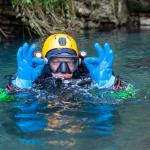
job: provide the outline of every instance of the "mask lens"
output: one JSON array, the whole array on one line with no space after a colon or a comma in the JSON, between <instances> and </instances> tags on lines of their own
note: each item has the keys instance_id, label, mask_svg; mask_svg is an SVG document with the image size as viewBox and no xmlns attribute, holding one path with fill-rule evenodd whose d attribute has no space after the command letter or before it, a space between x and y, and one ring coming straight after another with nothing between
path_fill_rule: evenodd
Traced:
<instances>
[{"instance_id":1,"label":"mask lens","mask_svg":"<svg viewBox=\"0 0 150 150\"><path fill-rule=\"evenodd\" d=\"M77 57L68 57L56 56L52 56L54 57L50 57L49 60L49 65L52 72L54 73L58 72L57 73L59 72L60 73L72 73L77 69L79 62L79 58Z\"/></svg>"}]
</instances>

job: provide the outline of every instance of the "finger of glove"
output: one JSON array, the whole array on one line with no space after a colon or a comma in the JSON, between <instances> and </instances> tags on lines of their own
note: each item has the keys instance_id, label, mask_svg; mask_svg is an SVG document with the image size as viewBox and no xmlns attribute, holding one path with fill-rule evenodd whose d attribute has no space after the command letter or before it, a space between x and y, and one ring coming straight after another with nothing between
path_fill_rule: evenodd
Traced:
<instances>
[{"instance_id":1,"label":"finger of glove","mask_svg":"<svg viewBox=\"0 0 150 150\"><path fill-rule=\"evenodd\" d=\"M29 48L29 44L28 43L24 43L22 47L23 49L23 58L25 58L26 59L28 54Z\"/></svg>"},{"instance_id":2,"label":"finger of glove","mask_svg":"<svg viewBox=\"0 0 150 150\"><path fill-rule=\"evenodd\" d=\"M21 46L18 50L17 55L17 62L19 66L22 62L23 60L23 48Z\"/></svg>"},{"instance_id":3,"label":"finger of glove","mask_svg":"<svg viewBox=\"0 0 150 150\"><path fill-rule=\"evenodd\" d=\"M34 63L39 65L46 64L46 63L45 59L37 58L32 58L32 63Z\"/></svg>"},{"instance_id":4,"label":"finger of glove","mask_svg":"<svg viewBox=\"0 0 150 150\"><path fill-rule=\"evenodd\" d=\"M95 45L94 46L98 54L99 61L101 62L104 58L104 52L103 48L98 44L100 43L95 43Z\"/></svg>"},{"instance_id":5,"label":"finger of glove","mask_svg":"<svg viewBox=\"0 0 150 150\"><path fill-rule=\"evenodd\" d=\"M114 58L114 54L112 49L111 49L109 44L107 43L104 44L105 54L105 58L104 59L107 63L107 64L111 65L113 62Z\"/></svg>"},{"instance_id":6,"label":"finger of glove","mask_svg":"<svg viewBox=\"0 0 150 150\"><path fill-rule=\"evenodd\" d=\"M30 62L32 60L34 53L35 52L37 47L36 44L32 44L29 49L28 54L28 58L27 58Z\"/></svg>"},{"instance_id":7,"label":"finger of glove","mask_svg":"<svg viewBox=\"0 0 150 150\"><path fill-rule=\"evenodd\" d=\"M84 61L85 65L87 66L88 70L92 70L96 68L94 67L97 67L99 64L99 59L95 57L87 57L89 58L85 58Z\"/></svg>"},{"instance_id":8,"label":"finger of glove","mask_svg":"<svg viewBox=\"0 0 150 150\"><path fill-rule=\"evenodd\" d=\"M114 59L114 54L112 50L112 53L108 59L107 61L108 63L107 64L109 67L113 65Z\"/></svg>"}]
</instances>

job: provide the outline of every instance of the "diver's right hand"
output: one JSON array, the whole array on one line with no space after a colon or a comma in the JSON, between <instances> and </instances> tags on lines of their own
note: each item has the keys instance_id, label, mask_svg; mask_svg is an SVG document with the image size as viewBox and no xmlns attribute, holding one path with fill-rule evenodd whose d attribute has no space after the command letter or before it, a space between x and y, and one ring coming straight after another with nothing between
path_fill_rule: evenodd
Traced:
<instances>
[{"instance_id":1,"label":"diver's right hand","mask_svg":"<svg viewBox=\"0 0 150 150\"><path fill-rule=\"evenodd\" d=\"M32 82L33 82L41 75L42 69L43 69L45 64L46 64L46 60L39 58L34 58L34 53L36 50L36 44L32 44L30 47L28 43L24 43L18 50L17 55L17 59L18 69L17 76L16 80L13 81L13 84L18 87L24 89L22 88L27 88L32 86Z\"/></svg>"}]
</instances>

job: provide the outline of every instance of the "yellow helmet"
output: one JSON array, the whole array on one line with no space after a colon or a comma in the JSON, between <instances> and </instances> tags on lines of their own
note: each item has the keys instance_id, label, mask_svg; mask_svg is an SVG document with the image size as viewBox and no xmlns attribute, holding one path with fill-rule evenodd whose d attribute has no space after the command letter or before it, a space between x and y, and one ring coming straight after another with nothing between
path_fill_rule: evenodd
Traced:
<instances>
[{"instance_id":1,"label":"yellow helmet","mask_svg":"<svg viewBox=\"0 0 150 150\"><path fill-rule=\"evenodd\" d=\"M61 52L64 49L68 49L66 50L73 51L77 57L79 54L76 42L72 37L66 34L52 34L54 35L50 35L46 40L43 46L42 53L42 57L45 58L48 52L50 52L56 49Z\"/></svg>"}]
</instances>

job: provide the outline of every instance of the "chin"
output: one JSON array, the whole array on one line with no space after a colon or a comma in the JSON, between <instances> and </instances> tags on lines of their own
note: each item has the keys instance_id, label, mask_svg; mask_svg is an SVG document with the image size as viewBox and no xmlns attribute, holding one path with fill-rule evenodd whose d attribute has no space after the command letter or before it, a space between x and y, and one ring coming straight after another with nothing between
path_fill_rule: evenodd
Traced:
<instances>
[{"instance_id":1,"label":"chin","mask_svg":"<svg viewBox=\"0 0 150 150\"><path fill-rule=\"evenodd\" d=\"M55 78L57 78L68 79L72 78L73 74L66 74L58 73L54 74L53 72L52 76Z\"/></svg>"}]
</instances>

